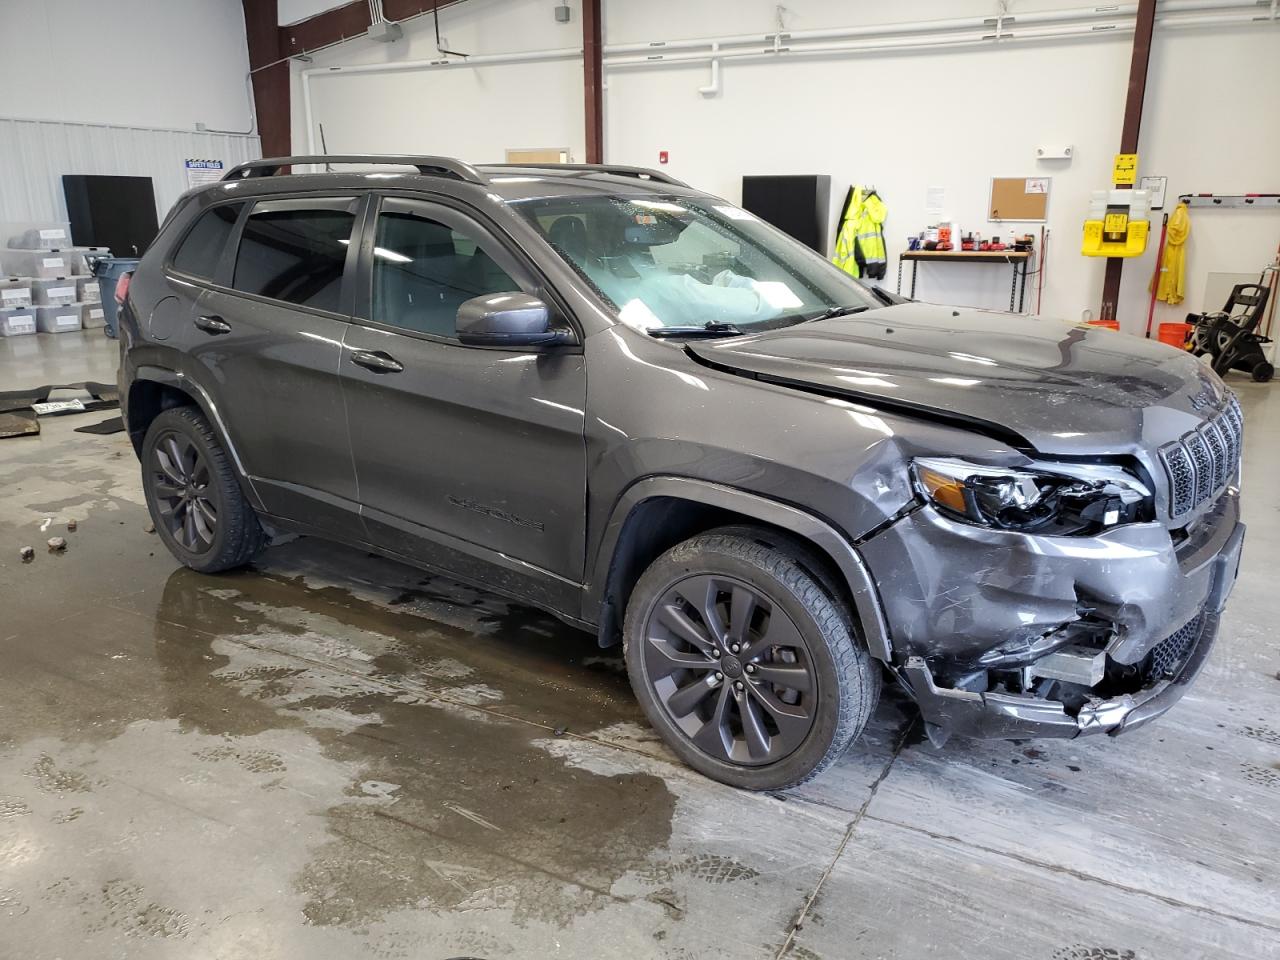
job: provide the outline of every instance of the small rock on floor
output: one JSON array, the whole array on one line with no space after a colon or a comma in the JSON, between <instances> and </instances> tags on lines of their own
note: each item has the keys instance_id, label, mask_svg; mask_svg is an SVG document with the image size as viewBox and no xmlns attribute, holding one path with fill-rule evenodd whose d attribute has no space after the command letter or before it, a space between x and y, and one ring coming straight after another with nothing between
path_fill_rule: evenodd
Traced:
<instances>
[{"instance_id":1,"label":"small rock on floor","mask_svg":"<svg viewBox=\"0 0 1280 960\"><path fill-rule=\"evenodd\" d=\"M52 537L47 542L50 552L56 552L65 550L67 543L65 539L61 537Z\"/></svg>"},{"instance_id":2,"label":"small rock on floor","mask_svg":"<svg viewBox=\"0 0 1280 960\"><path fill-rule=\"evenodd\" d=\"M34 558L34 549L30 546L23 546L20 550L20 556L23 562L31 562Z\"/></svg>"}]
</instances>

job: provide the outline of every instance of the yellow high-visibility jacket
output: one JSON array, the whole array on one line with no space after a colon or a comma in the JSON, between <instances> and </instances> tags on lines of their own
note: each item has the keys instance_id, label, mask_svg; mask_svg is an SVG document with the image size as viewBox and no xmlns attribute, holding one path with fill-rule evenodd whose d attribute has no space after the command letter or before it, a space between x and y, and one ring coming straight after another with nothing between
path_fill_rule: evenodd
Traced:
<instances>
[{"instance_id":1,"label":"yellow high-visibility jacket","mask_svg":"<svg viewBox=\"0 0 1280 960\"><path fill-rule=\"evenodd\" d=\"M837 232L834 263L852 276L879 279L886 275L886 253L883 232L883 225L887 215L887 208L874 189L864 194L863 186L858 185L851 188L848 194L840 226Z\"/></svg>"},{"instance_id":2,"label":"yellow high-visibility jacket","mask_svg":"<svg viewBox=\"0 0 1280 960\"><path fill-rule=\"evenodd\" d=\"M1186 254L1185 243L1190 233L1190 218L1187 203L1179 203L1170 218L1167 226L1166 241L1160 272L1152 281L1156 286L1156 299L1177 305L1183 301L1185 292L1185 272Z\"/></svg>"}]
</instances>

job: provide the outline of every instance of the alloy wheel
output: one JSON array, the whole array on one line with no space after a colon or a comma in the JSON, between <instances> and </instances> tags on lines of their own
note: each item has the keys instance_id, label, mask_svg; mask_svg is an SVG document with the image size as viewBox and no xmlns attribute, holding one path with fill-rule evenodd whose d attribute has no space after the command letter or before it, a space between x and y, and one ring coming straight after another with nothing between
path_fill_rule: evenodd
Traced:
<instances>
[{"instance_id":1,"label":"alloy wheel","mask_svg":"<svg viewBox=\"0 0 1280 960\"><path fill-rule=\"evenodd\" d=\"M160 436L154 446L150 474L151 486L159 515L158 520L181 547L194 553L204 553L212 547L216 533L218 520L217 507L212 497L210 468L203 455L190 438L178 432L166 432Z\"/></svg>"},{"instance_id":2,"label":"alloy wheel","mask_svg":"<svg viewBox=\"0 0 1280 960\"><path fill-rule=\"evenodd\" d=\"M647 681L670 718L698 749L718 760L753 766L777 762L795 751L808 735L815 721L818 687L813 661L804 637L790 616L758 589L738 579L714 575L697 575L684 578L670 586L649 613L642 640Z\"/></svg>"}]
</instances>

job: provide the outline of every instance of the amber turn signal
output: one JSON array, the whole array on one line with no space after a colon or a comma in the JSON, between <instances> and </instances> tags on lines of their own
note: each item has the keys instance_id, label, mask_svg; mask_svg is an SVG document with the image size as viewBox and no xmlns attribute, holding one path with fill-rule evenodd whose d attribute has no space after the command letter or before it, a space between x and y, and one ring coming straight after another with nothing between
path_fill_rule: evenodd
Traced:
<instances>
[{"instance_id":1,"label":"amber turn signal","mask_svg":"<svg viewBox=\"0 0 1280 960\"><path fill-rule=\"evenodd\" d=\"M917 466L917 478L931 500L940 505L961 514L965 514L967 510L963 481L926 467Z\"/></svg>"}]
</instances>

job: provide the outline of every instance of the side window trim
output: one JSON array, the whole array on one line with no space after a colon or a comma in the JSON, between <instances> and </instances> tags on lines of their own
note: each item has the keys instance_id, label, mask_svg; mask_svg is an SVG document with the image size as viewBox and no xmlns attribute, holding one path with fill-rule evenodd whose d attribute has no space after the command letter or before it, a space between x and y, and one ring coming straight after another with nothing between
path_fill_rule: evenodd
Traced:
<instances>
[{"instance_id":1,"label":"side window trim","mask_svg":"<svg viewBox=\"0 0 1280 960\"><path fill-rule=\"evenodd\" d=\"M359 245L359 267L355 274L357 291L352 318L355 323L403 335L468 349L486 349L462 344L454 337L435 334L377 320L373 316L375 249L379 216L385 213L405 213L436 221L454 230L475 235L477 244L526 292L545 297L545 283L539 275L511 251L508 245L486 223L454 206L430 197L383 194L370 197Z\"/></svg>"},{"instance_id":2,"label":"side window trim","mask_svg":"<svg viewBox=\"0 0 1280 960\"><path fill-rule=\"evenodd\" d=\"M176 241L169 245L163 263L163 268L166 274L176 275L184 280L203 285L219 285L227 267L229 254L238 248L239 236L248 211L253 205L253 201L238 197L220 200L209 204L198 211L185 226ZM237 205L241 208L229 233L214 269L212 276L206 277L190 273L177 267L175 263L176 256L188 239L196 226L206 214L218 208Z\"/></svg>"},{"instance_id":3,"label":"side window trim","mask_svg":"<svg viewBox=\"0 0 1280 960\"><path fill-rule=\"evenodd\" d=\"M221 292L254 301L348 321L352 319L355 305L362 233L365 218L374 198L371 192L366 190L303 192L240 199L245 204L224 253L224 262L220 264L218 288ZM253 212L282 201L304 201L317 204L344 204L354 206L351 238L344 263L339 296L339 311L333 311L304 304L299 304L234 288L234 270L244 231Z\"/></svg>"}]
</instances>

